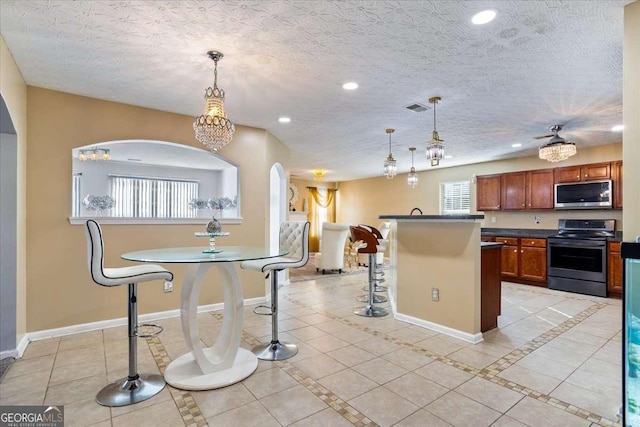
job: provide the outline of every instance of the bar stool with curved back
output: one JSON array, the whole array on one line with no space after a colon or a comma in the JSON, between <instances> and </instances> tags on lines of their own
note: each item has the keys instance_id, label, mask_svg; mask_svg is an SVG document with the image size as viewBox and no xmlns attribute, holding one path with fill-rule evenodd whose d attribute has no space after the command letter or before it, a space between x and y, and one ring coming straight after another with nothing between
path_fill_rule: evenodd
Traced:
<instances>
[{"instance_id":1,"label":"bar stool with curved back","mask_svg":"<svg viewBox=\"0 0 640 427\"><path fill-rule=\"evenodd\" d=\"M309 222L283 222L280 227L279 238L280 249L285 249L289 252L287 256L258 260L245 261L241 263L241 268L246 269L267 272L267 278L270 274L271 290L271 306L260 305L253 310L255 314L272 315L272 335L271 342L254 347L252 351L259 359L273 361L287 359L296 355L298 351L297 345L290 343L281 343L278 338L278 287L277 272L286 269L303 267L309 261ZM270 310L265 313L258 312L261 307Z\"/></svg>"},{"instance_id":2,"label":"bar stool with curved back","mask_svg":"<svg viewBox=\"0 0 640 427\"><path fill-rule=\"evenodd\" d=\"M104 246L101 227L95 220L87 220L86 229L88 256L88 267L92 280L99 285L107 287L113 287L128 284L128 308L129 368L128 376L106 386L96 395L96 400L100 405L113 407L129 405L143 401L159 393L166 384L162 375L154 374L137 374L137 338L155 336L163 330L161 326L150 324L138 324L137 317L137 283L155 280L173 281L173 274L159 265L149 264L117 268L104 268ZM138 332L138 327L149 327L158 329L156 333L142 334Z\"/></svg>"},{"instance_id":3,"label":"bar stool with curved back","mask_svg":"<svg viewBox=\"0 0 640 427\"><path fill-rule=\"evenodd\" d=\"M375 257L379 249L378 240L375 235L363 227L357 226L350 226L352 241L363 241L365 245L358 249L358 254L367 254L369 259L368 261L369 283L367 303L366 307L360 307L353 310L355 314L366 317L382 317L389 313L383 308L372 306L376 301L374 297L374 287L376 282L374 274L375 268Z\"/></svg>"},{"instance_id":4,"label":"bar stool with curved back","mask_svg":"<svg viewBox=\"0 0 640 427\"><path fill-rule=\"evenodd\" d=\"M363 224L359 224L359 226L374 234L378 242L378 250L375 257L375 262L373 271L374 281L374 292L383 292L387 291L387 286L380 286L380 284L385 282L384 276L383 265L384 253L388 245L389 241L386 237L388 235L388 231L386 229L384 234L376 228L372 226ZM386 297L375 295L374 298L378 300L373 302L386 302ZM362 264L368 266L368 260L360 260ZM362 290L369 290L366 286Z\"/></svg>"}]
</instances>

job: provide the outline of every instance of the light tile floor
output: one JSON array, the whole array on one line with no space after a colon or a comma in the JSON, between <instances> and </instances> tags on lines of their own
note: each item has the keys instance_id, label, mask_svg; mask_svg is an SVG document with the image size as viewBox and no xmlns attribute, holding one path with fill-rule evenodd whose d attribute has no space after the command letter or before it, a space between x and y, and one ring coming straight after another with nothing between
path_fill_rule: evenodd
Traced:
<instances>
[{"instance_id":1,"label":"light tile floor","mask_svg":"<svg viewBox=\"0 0 640 427\"><path fill-rule=\"evenodd\" d=\"M0 385L0 405L31 404L65 404L66 426L85 425L108 426L170 426L193 425L232 426L437 426L612 426L620 403L621 327L621 301L584 296L503 282L502 310L498 329L486 333L484 342L475 345L387 317L371 319L351 314L367 276L363 274L325 276L321 279L296 282L281 290L281 339L299 344L299 355L282 362L260 362L256 373L240 383L216 391L188 392L167 387L160 395L137 405L110 409L94 403L95 393L107 383L127 374L127 349L126 328L119 327L34 342L28 345L23 357L13 364ZM161 372L170 360L186 352L179 317L160 321L166 330L159 337L139 341L139 372ZM270 317L254 315L251 307L246 307L242 347L248 348L270 337ZM199 314L200 331L204 342L211 345L221 325L221 312Z\"/></svg>"}]
</instances>

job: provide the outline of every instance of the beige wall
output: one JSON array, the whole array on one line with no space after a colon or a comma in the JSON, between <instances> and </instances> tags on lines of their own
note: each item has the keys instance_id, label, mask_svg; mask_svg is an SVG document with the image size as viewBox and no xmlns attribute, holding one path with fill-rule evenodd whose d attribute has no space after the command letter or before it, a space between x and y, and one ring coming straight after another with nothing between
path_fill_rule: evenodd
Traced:
<instances>
[{"instance_id":1,"label":"beige wall","mask_svg":"<svg viewBox=\"0 0 640 427\"><path fill-rule=\"evenodd\" d=\"M623 122L625 127L623 137L624 180L625 184L623 190L624 216L623 239L632 242L640 233L640 190L639 186L640 180L640 1L625 6L624 17L623 86Z\"/></svg>"},{"instance_id":2,"label":"beige wall","mask_svg":"<svg viewBox=\"0 0 640 427\"><path fill-rule=\"evenodd\" d=\"M27 330L26 309L27 305L26 266L26 185L27 113L27 86L4 40L0 35L0 92L8 108L17 137L17 155L18 159L17 170L17 222L16 287L16 312L17 316L16 323L16 343L20 342Z\"/></svg>"},{"instance_id":3,"label":"beige wall","mask_svg":"<svg viewBox=\"0 0 640 427\"><path fill-rule=\"evenodd\" d=\"M480 239L480 228L475 222L465 222L397 221L396 235L397 253L395 276L398 313L424 320L458 330L470 334L480 333L480 264L481 260ZM431 288L439 288L439 302L434 302L431 298Z\"/></svg>"},{"instance_id":4,"label":"beige wall","mask_svg":"<svg viewBox=\"0 0 640 427\"><path fill-rule=\"evenodd\" d=\"M324 187L333 189L337 188L337 184L334 182L311 180L306 180L293 177L290 177L290 182L296 186L298 190L299 194L298 201L293 207L298 211L303 211L303 200L307 199L308 203L311 196L309 192L308 187Z\"/></svg>"},{"instance_id":5,"label":"beige wall","mask_svg":"<svg viewBox=\"0 0 640 427\"><path fill-rule=\"evenodd\" d=\"M577 155L562 163L552 164L533 156L418 172L420 181L416 188L409 187L406 182L406 174L402 174L389 181L383 176L339 183L337 214L337 222L379 224L378 214L409 214L413 207L419 207L424 214L439 214L440 183L453 181L472 180L474 176L480 175L549 168L556 166L566 166L622 159L622 143L588 149L579 147ZM588 210L581 211L487 212L481 227L557 229L559 218L613 218L617 220L617 228L621 230L622 214L619 210ZM475 211L475 185L472 184L471 193L472 213ZM534 216L540 217L540 224L534 223ZM628 167L625 161L625 181ZM491 223L491 217L495 217L496 221ZM624 199L625 207L628 201ZM632 186L624 185L627 189Z\"/></svg>"},{"instance_id":6,"label":"beige wall","mask_svg":"<svg viewBox=\"0 0 640 427\"><path fill-rule=\"evenodd\" d=\"M193 134L191 117L62 93L33 87L28 87L27 212L27 331L35 331L126 316L126 287L104 288L92 283L87 271L84 227L69 225L71 199L71 148L104 141L136 138L162 140L200 147ZM241 245L264 246L267 242L269 184L268 175L273 162L277 160L287 167L288 149L264 130L238 126L232 143L220 150L220 155L239 165L241 183L242 225L223 225L232 235L225 238L224 245ZM123 266L132 264L120 259L122 253L146 248L180 246L203 246L202 240L194 237L194 231L202 231L204 225L103 225L105 243L105 264L109 266ZM140 285L139 313L178 309L182 277L185 269L179 265L164 265L176 274L176 292L165 294L159 281ZM264 279L262 275L249 271L240 271L245 298L264 296ZM209 270L199 304L210 304L222 301L222 290L216 283L216 272Z\"/></svg>"}]
</instances>

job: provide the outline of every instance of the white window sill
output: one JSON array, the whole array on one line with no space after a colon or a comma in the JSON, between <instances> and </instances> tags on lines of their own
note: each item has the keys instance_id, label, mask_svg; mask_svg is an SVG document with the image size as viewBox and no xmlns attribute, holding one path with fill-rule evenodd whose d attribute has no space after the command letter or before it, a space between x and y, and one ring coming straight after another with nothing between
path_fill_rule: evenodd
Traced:
<instances>
[{"instance_id":1,"label":"white window sill","mask_svg":"<svg viewBox=\"0 0 640 427\"><path fill-rule=\"evenodd\" d=\"M109 217L93 216L95 217L69 217L68 220L71 225L83 225L88 219L93 219L102 224L142 225L155 224L205 224L209 222L210 218L135 218ZM242 224L242 218L217 218L223 224Z\"/></svg>"}]
</instances>

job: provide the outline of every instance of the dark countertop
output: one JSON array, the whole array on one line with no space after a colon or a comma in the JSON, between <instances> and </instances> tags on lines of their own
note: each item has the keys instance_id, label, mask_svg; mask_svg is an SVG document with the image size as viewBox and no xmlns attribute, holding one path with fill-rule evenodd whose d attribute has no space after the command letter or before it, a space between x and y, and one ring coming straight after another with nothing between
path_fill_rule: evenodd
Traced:
<instances>
[{"instance_id":1,"label":"dark countertop","mask_svg":"<svg viewBox=\"0 0 640 427\"><path fill-rule=\"evenodd\" d=\"M546 238L550 236L554 235L558 233L558 229L525 229L503 228L481 228L481 236L489 236L512 237L533 237Z\"/></svg>"},{"instance_id":2,"label":"dark countertop","mask_svg":"<svg viewBox=\"0 0 640 427\"><path fill-rule=\"evenodd\" d=\"M379 219L406 220L439 220L451 221L468 220L480 220L484 219L484 214L477 214L475 215L380 215Z\"/></svg>"},{"instance_id":3,"label":"dark countertop","mask_svg":"<svg viewBox=\"0 0 640 427\"><path fill-rule=\"evenodd\" d=\"M495 242L481 242L481 249L488 249L496 247L499 247L503 246L503 243Z\"/></svg>"},{"instance_id":4,"label":"dark countertop","mask_svg":"<svg viewBox=\"0 0 640 427\"><path fill-rule=\"evenodd\" d=\"M545 238L558 234L558 229L527 229L505 228L481 228L481 236L516 237L522 237ZM615 236L607 239L608 241L617 242L622 242L622 231L616 231Z\"/></svg>"}]
</instances>

